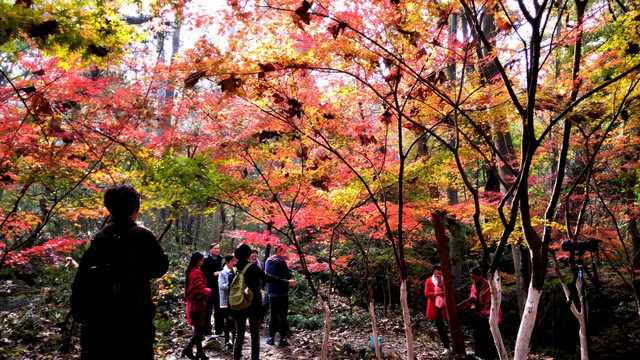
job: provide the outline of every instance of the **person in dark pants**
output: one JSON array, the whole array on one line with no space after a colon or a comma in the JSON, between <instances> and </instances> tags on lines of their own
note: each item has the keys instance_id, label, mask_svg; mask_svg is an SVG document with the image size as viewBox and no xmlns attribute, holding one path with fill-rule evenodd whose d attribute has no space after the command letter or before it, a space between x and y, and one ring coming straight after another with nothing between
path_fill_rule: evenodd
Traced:
<instances>
[{"instance_id":1,"label":"person in dark pants","mask_svg":"<svg viewBox=\"0 0 640 360\"><path fill-rule=\"evenodd\" d=\"M91 267L90 259L96 248L108 249L109 261L114 271L120 274L118 288L114 291L117 301L112 301L95 307L95 314L82 322L81 335L81 360L114 359L154 359L154 351L155 329L153 323L155 308L151 298L150 280L161 276L166 273L169 263L168 258L155 236L147 229L136 224L140 206L140 196L133 186L124 184L108 188L104 196L104 204L111 215L104 227L96 233L89 248L80 263L72 291L76 291L81 282L80 275L86 273L87 267Z\"/></svg>"},{"instance_id":2,"label":"person in dark pants","mask_svg":"<svg viewBox=\"0 0 640 360\"><path fill-rule=\"evenodd\" d=\"M289 294L289 285L284 283L267 283L267 295L269 298L270 307L269 330L269 336L265 343L270 345L274 345L276 331L280 334L279 346L288 346L289 344L286 338L288 331L288 323L287 319ZM265 266L265 272L273 276L283 279L292 279L292 274L285 260L286 252L284 245L278 245L275 249L275 254L267 259Z\"/></svg>"},{"instance_id":3,"label":"person in dark pants","mask_svg":"<svg viewBox=\"0 0 640 360\"><path fill-rule=\"evenodd\" d=\"M199 252L194 252L191 257L189 264L185 272L185 287L184 296L187 301L187 307L186 312L188 324L194 327L194 334L190 341L181 354L181 357L187 357L191 359L205 360L208 359L203 350L202 345L202 340L204 336L205 328L207 306L207 299L212 291L206 287L206 280L204 274L198 269L202 266L203 260L203 255ZM194 357L193 350L194 345L198 351Z\"/></svg>"},{"instance_id":4,"label":"person in dark pants","mask_svg":"<svg viewBox=\"0 0 640 360\"><path fill-rule=\"evenodd\" d=\"M228 304L230 285L234 278L233 268L236 262L235 256L232 254L225 255L225 264L222 271L220 272L218 286L219 284L220 310L223 315L225 323L224 330L224 339L225 343L224 347L229 350L233 349L233 342L235 339L235 326L234 321L231 316L231 310ZM231 341L230 342L230 336L231 334Z\"/></svg>"},{"instance_id":5,"label":"person in dark pants","mask_svg":"<svg viewBox=\"0 0 640 360\"><path fill-rule=\"evenodd\" d=\"M215 335L219 336L223 334L224 330L224 318L222 313L220 310L220 302L218 286L218 280L219 274L222 269L223 258L220 255L220 247L218 243L212 243L209 249L209 253L204 259L201 269L207 280L207 287L211 289L211 293L207 305L206 325L205 337L210 338L212 334L211 317L214 316L214 325Z\"/></svg>"},{"instance_id":6,"label":"person in dark pants","mask_svg":"<svg viewBox=\"0 0 640 360\"><path fill-rule=\"evenodd\" d=\"M489 319L491 304L491 296L490 287L488 281L483 278L480 266L476 266L470 270L470 276L473 281L469 298L468 300L471 304L471 310L470 321L473 331L475 355L485 360L493 360L498 359L498 353L490 330ZM499 323L501 320L501 310L498 314Z\"/></svg>"},{"instance_id":7,"label":"person in dark pants","mask_svg":"<svg viewBox=\"0 0 640 360\"><path fill-rule=\"evenodd\" d=\"M444 298L444 284L442 280L442 273L440 264L433 264L433 275L426 280L424 294L428 301L425 318L435 320L439 335L445 349L442 353L442 355L447 355L450 351L450 342L449 335L446 328L445 321L447 319L447 315Z\"/></svg>"},{"instance_id":8,"label":"person in dark pants","mask_svg":"<svg viewBox=\"0 0 640 360\"><path fill-rule=\"evenodd\" d=\"M255 265L250 263L251 248L247 244L242 244L236 248L234 254L237 261L235 268L237 277L243 270L246 285L253 293L251 305L246 309L239 311L232 310L232 316L235 320L236 332L233 355L234 360L240 360L242 357L242 348L244 339L247 318L249 321L251 340L251 360L259 360L260 341L259 330L260 326L262 297L259 288L260 280L269 283L275 283L291 285L297 285L296 280L291 280L281 279L265 273ZM250 266L245 270L243 269L247 266Z\"/></svg>"}]
</instances>

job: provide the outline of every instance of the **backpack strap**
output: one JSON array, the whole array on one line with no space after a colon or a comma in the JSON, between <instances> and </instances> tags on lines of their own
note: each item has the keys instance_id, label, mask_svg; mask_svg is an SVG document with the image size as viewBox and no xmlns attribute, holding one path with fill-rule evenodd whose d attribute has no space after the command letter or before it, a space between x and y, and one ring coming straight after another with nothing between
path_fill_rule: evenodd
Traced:
<instances>
[{"instance_id":1,"label":"backpack strap","mask_svg":"<svg viewBox=\"0 0 640 360\"><path fill-rule=\"evenodd\" d=\"M244 275L244 274L248 268L253 264L249 262L243 269L239 274L239 275L245 276ZM237 271L238 271L236 266L235 265L233 269L235 274L238 274Z\"/></svg>"}]
</instances>

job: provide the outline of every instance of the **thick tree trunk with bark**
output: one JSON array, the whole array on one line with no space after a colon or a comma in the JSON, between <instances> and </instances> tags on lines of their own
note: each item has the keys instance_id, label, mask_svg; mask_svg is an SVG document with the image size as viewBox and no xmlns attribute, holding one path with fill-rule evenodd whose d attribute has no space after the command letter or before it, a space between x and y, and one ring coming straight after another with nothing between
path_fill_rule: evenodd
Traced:
<instances>
[{"instance_id":1,"label":"thick tree trunk with bark","mask_svg":"<svg viewBox=\"0 0 640 360\"><path fill-rule=\"evenodd\" d=\"M452 269L449 252L449 245L447 241L444 223L440 214L434 211L431 215L435 232L439 257L444 284L445 302L449 324L449 328L452 340L452 348L454 354L464 357L466 353L463 334L460 326L456 304L455 293L455 286L454 286Z\"/></svg>"}]
</instances>

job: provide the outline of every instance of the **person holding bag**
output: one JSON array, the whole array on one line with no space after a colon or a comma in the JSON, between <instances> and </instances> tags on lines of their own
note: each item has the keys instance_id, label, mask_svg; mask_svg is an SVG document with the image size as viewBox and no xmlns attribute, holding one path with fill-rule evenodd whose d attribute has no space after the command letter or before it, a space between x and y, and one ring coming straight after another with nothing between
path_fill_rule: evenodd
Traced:
<instances>
[{"instance_id":1,"label":"person holding bag","mask_svg":"<svg viewBox=\"0 0 640 360\"><path fill-rule=\"evenodd\" d=\"M262 298L259 288L260 283L273 282L295 286L298 282L293 279L289 280L280 278L267 274L258 267L250 262L251 248L245 244L240 244L235 250L234 255L237 261L234 271L235 275L231 288L229 298L229 304L232 309L232 315L235 320L235 325L236 331L233 355L234 360L240 360L242 357L242 350L244 339L247 319L249 322L249 328L251 336L251 360L259 360L260 340L260 336L259 332L261 316ZM241 310L235 310L233 301L234 287L238 277L243 277L243 291L245 295L253 294L247 297L252 300L249 305Z\"/></svg>"},{"instance_id":2,"label":"person holding bag","mask_svg":"<svg viewBox=\"0 0 640 360\"><path fill-rule=\"evenodd\" d=\"M444 285L442 279L441 265L438 263L433 265L433 275L426 280L424 294L428 301L426 312L426 318L435 320L439 336L445 349L442 353L442 355L446 355L450 353L450 341L444 320L447 319L447 315L444 297Z\"/></svg>"},{"instance_id":3,"label":"person holding bag","mask_svg":"<svg viewBox=\"0 0 640 360\"><path fill-rule=\"evenodd\" d=\"M206 329L207 301L212 291L206 287L206 279L200 268L203 262L203 254L199 252L194 252L191 257L189 264L185 273L185 290L184 295L187 302L187 318L188 324L194 327L194 334L187 346L181 353L181 357L186 357L190 359L206 360L208 358L205 354L202 347L202 342ZM197 351L195 356L193 353L194 344Z\"/></svg>"}]
</instances>

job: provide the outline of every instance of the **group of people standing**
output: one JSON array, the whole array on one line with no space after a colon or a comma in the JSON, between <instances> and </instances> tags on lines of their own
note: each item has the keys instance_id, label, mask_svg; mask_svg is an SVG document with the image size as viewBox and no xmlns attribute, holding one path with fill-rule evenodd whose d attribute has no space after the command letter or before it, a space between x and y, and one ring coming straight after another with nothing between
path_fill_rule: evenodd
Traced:
<instances>
[{"instance_id":1,"label":"group of people standing","mask_svg":"<svg viewBox=\"0 0 640 360\"><path fill-rule=\"evenodd\" d=\"M131 185L124 184L110 187L105 193L104 204L111 217L95 236L80 264L72 288L72 312L77 322L81 323L82 360L121 359L153 359L154 325L155 306L152 301L149 281L166 273L169 263L168 258L159 242L149 230L136 224L140 208L140 195ZM260 340L259 331L264 314L261 290L266 283L270 315L268 345L275 345L275 334L279 333L279 346L287 346L288 325L287 320L289 287L297 284L285 260L286 248L282 245L275 246L275 254L267 259L264 268L257 258L257 251L244 244L239 245L232 254L221 257L219 244L213 242L206 257L200 252L193 252L186 270L184 295L187 300L187 321L194 329L194 335L180 355L192 359L208 359L202 348L203 337L224 336L225 347L233 350L233 359L241 359L247 319L251 336L251 360L259 359ZM485 360L497 359L497 352L491 336L488 319L490 313L491 295L489 284L482 276L481 267L475 267L469 272L473 282L469 298L463 302L471 309L470 321L473 329L475 354ZM435 320L439 335L445 348L444 354L449 352L450 342L445 323L447 317L441 268L436 263L433 267L433 275L426 280L424 294L428 300L426 317ZM234 277L242 274L247 288L254 294L248 308L236 311L229 306L229 294ZM106 283L103 299L87 289L99 280ZM97 303L106 301L112 303L96 307Z\"/></svg>"},{"instance_id":2,"label":"group of people standing","mask_svg":"<svg viewBox=\"0 0 640 360\"><path fill-rule=\"evenodd\" d=\"M242 348L248 319L251 338L251 359L258 359L260 346L259 330L264 314L261 290L266 283L270 315L268 345L275 345L275 334L280 333L279 346L288 346L287 336L288 328L287 320L289 287L297 284L286 262L286 248L282 245L276 246L274 255L267 259L264 269L257 256L257 250L253 250L246 244L239 245L234 252L222 258L219 244L213 242L209 249L209 254L205 257L199 252L193 253L185 274L185 297L187 301L187 318L189 325L194 326L194 335L180 356L192 359L208 359L202 349L202 340L206 337L219 337L224 336L225 348L233 351L233 358L239 360L242 356ZM241 273L248 288L254 295L248 308L236 311L232 309L228 302L230 289L234 277ZM195 345L197 354L192 353Z\"/></svg>"},{"instance_id":3,"label":"group of people standing","mask_svg":"<svg viewBox=\"0 0 640 360\"><path fill-rule=\"evenodd\" d=\"M489 283L482 275L481 267L477 266L470 269L470 276L473 283L472 284L469 297L458 305L464 308L473 331L474 345L475 355L485 360L493 360L498 359L498 354L490 330L489 319L491 304L491 295ZM435 320L439 336L445 348L441 355L446 355L451 352L449 335L445 323L447 316L444 295L444 286L440 264L434 264L432 268L433 274L425 282L424 294L427 299L426 318ZM498 318L501 322L500 312Z\"/></svg>"}]
</instances>

